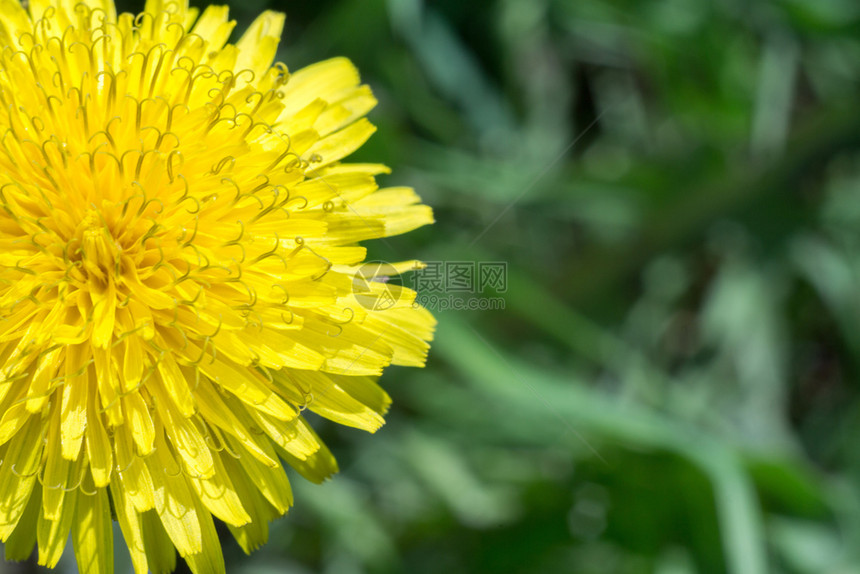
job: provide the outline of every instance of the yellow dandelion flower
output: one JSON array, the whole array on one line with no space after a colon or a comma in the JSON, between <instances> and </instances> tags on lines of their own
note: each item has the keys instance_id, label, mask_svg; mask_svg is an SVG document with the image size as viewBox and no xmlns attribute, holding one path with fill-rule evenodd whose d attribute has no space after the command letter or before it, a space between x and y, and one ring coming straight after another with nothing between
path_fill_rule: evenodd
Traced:
<instances>
[{"instance_id":1,"label":"yellow dandelion flower","mask_svg":"<svg viewBox=\"0 0 860 574\"><path fill-rule=\"evenodd\" d=\"M291 73L273 62L285 16L269 11L260 16L234 45L226 43L234 26L225 7L210 6L200 14L183 1L148 0L142 15L117 14L112 0L30 0L26 9L15 0L0 0L0 423L0 533L9 559L25 559L37 544L40 564L55 566L70 533L81 572L112 572L112 518L118 521L137 573L172 571L177 550L195 572L225 571L212 517L224 521L247 553L267 540L267 522L285 513L293 500L283 461L316 483L338 470L334 459L301 415L305 408L337 422L373 432L380 427L390 399L374 380L388 364L422 366L435 323L431 314L413 305L414 293L379 279L415 265L361 266L366 254L358 241L400 234L433 221L431 212L409 188L378 189L375 176L389 171L382 165L340 163L375 131L363 116L377 103L349 61L335 58Z\"/></svg>"}]
</instances>

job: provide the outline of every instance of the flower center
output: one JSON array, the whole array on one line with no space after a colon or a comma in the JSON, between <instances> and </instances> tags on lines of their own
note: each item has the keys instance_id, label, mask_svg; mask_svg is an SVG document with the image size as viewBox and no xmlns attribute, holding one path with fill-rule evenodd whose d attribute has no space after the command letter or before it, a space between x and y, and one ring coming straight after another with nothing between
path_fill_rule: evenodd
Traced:
<instances>
[{"instance_id":1,"label":"flower center","mask_svg":"<svg viewBox=\"0 0 860 574\"><path fill-rule=\"evenodd\" d=\"M110 277L119 275L119 259L122 249L113 236L98 212L90 209L85 215L78 229L77 238L79 245L77 249L77 256L91 279L95 279L103 285Z\"/></svg>"}]
</instances>

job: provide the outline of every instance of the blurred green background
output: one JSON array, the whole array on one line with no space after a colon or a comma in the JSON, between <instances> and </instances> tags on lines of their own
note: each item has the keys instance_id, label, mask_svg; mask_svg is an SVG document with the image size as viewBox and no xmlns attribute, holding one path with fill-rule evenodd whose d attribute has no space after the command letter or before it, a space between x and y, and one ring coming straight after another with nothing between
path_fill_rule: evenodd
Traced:
<instances>
[{"instance_id":1,"label":"blurred green background","mask_svg":"<svg viewBox=\"0 0 860 574\"><path fill-rule=\"evenodd\" d=\"M414 186L436 212L437 225L370 245L372 259L507 263L506 292L443 293L462 301L503 300L503 310L438 311L439 327L426 370L390 368L381 381L395 401L386 426L374 436L313 420L340 461L342 473L321 487L295 479L296 507L273 526L269 545L247 558L228 534L223 537L229 573L659 573L860 573L860 7L851 0L718 1L550 0L330 0L313 2L245 0L230 7L241 29L266 7L289 13L280 57L291 69L341 54L353 59L381 102L370 117L380 130L354 159L384 162L395 169L381 184ZM118 572L129 566L125 550L118 544ZM62 564L75 571L69 552Z\"/></svg>"}]
</instances>

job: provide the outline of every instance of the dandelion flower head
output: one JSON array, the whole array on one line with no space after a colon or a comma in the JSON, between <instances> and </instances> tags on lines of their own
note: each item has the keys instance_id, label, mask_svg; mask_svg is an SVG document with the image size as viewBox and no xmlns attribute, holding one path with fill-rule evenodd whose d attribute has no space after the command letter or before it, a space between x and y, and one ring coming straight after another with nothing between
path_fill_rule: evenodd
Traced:
<instances>
[{"instance_id":1,"label":"dandelion flower head","mask_svg":"<svg viewBox=\"0 0 860 574\"><path fill-rule=\"evenodd\" d=\"M284 463L316 483L338 470L334 458L302 416L305 408L338 423L375 432L390 401L375 380L388 364L423 366L435 320L414 303L414 293L380 279L417 265L409 261L360 273L366 253L359 241L399 234L432 222L432 213L409 188L378 189L375 177L388 171L385 166L342 162L375 131L364 116L377 103L348 60L334 58L294 72L273 62L285 18L281 13L263 12L235 44L228 43L233 27L225 7L209 6L200 13L182 1L148 0L141 15L117 14L112 0L30 0L25 8L15 0L0 0L0 458L0 533L9 559L25 559L37 547L40 564L55 566L70 535L80 572L113 571L113 521L117 520L137 573L172 571L179 553L195 573L225 571L214 520L223 521L247 553L266 541L269 521L285 513L293 501ZM371 304L385 291L386 305Z\"/></svg>"}]
</instances>

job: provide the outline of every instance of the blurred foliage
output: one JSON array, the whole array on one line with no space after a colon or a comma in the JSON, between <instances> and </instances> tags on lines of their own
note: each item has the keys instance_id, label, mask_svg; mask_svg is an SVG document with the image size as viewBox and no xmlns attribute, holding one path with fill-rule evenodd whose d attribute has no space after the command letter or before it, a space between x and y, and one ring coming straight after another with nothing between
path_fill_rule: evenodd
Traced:
<instances>
[{"instance_id":1,"label":"blurred foliage","mask_svg":"<svg viewBox=\"0 0 860 574\"><path fill-rule=\"evenodd\" d=\"M436 211L437 225L370 246L374 258L508 262L505 310L437 313L440 323L427 370L389 369L382 381L395 400L388 424L374 437L314 421L341 461L342 474L320 487L294 480L297 506L273 526L270 544L246 558L229 536L223 537L229 573L488 573L860 573L860 114L860 8L851 0L720 2L605 0L334 0L284 3L247 0L230 8L242 27L266 6L289 12L281 58L292 69L336 54L353 58L381 102L371 117L380 130L356 156L395 167L383 184L414 186Z\"/></svg>"}]
</instances>

